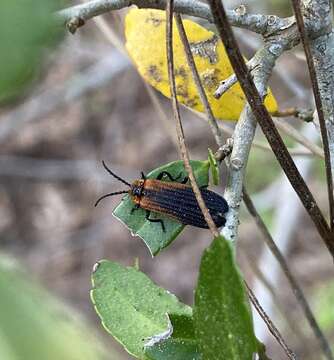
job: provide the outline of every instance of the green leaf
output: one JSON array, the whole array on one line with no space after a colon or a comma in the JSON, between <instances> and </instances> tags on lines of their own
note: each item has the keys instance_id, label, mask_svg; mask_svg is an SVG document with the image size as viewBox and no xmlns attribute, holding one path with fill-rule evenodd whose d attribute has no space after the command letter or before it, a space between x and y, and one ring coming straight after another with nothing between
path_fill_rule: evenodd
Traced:
<instances>
[{"instance_id":1,"label":"green leaf","mask_svg":"<svg viewBox=\"0 0 334 360\"><path fill-rule=\"evenodd\" d=\"M133 202L127 194L122 200L121 204L119 204L112 214L125 224L130 230L133 235L137 235L142 238L153 256L157 255L159 251L168 246L179 234L185 226L180 223L160 214L155 214L151 213L152 218L156 217L163 220L166 231L163 232L160 223L151 223L145 219L145 210L139 209L132 213L131 212L134 206ZM163 171L169 172L173 178L180 176L179 179L184 179L187 175L182 161L176 161L160 167L150 172L147 176L147 178L155 178ZM208 184L208 179L209 161L191 161L191 164L194 174L199 186L203 186ZM164 181L169 181L168 178L163 178Z\"/></svg>"},{"instance_id":2,"label":"green leaf","mask_svg":"<svg viewBox=\"0 0 334 360\"><path fill-rule=\"evenodd\" d=\"M256 352L257 348L257 342L254 334L251 315L246 297L242 279L236 266L231 248L227 241L222 237L217 237L205 252L201 260L200 271L195 297L194 318L195 331L199 347L204 359L209 360L213 359L217 360L221 359L238 360L252 360L252 354Z\"/></svg>"},{"instance_id":3,"label":"green leaf","mask_svg":"<svg viewBox=\"0 0 334 360\"><path fill-rule=\"evenodd\" d=\"M91 292L92 301L105 329L117 339L125 348L129 353L141 359L145 358L144 351L144 345L149 342L150 338L159 334L168 334L169 328L168 318L166 314L170 314L189 317L191 314L191 308L183 304L173 295L167 291L157 286L144 274L131 267L125 267L113 262L102 260L96 266L92 278L93 288Z\"/></svg>"},{"instance_id":4,"label":"green leaf","mask_svg":"<svg viewBox=\"0 0 334 360\"><path fill-rule=\"evenodd\" d=\"M173 329L172 336L165 340L163 340L154 345L149 347L145 347L145 353L148 358L154 360L198 360L202 359L195 337L193 320L190 316L170 314L170 319Z\"/></svg>"},{"instance_id":5,"label":"green leaf","mask_svg":"<svg viewBox=\"0 0 334 360\"><path fill-rule=\"evenodd\" d=\"M211 173L212 179L214 185L218 185L219 183L219 166L215 157L211 149L209 147L208 151L209 155L208 156L208 161L209 159Z\"/></svg>"},{"instance_id":6,"label":"green leaf","mask_svg":"<svg viewBox=\"0 0 334 360\"><path fill-rule=\"evenodd\" d=\"M98 341L93 332L85 322L80 319L76 313L61 303L26 277L27 271L23 273L23 269L11 259L0 254L0 359L5 360L37 360L41 359L54 360L64 359L69 360L95 360L117 359L118 357L114 352L106 351Z\"/></svg>"},{"instance_id":7,"label":"green leaf","mask_svg":"<svg viewBox=\"0 0 334 360\"><path fill-rule=\"evenodd\" d=\"M166 340L159 343L153 347L146 348L145 353L148 359L155 360L198 360L202 359L195 339L191 340L189 339L185 340L176 338L170 338Z\"/></svg>"},{"instance_id":8,"label":"green leaf","mask_svg":"<svg viewBox=\"0 0 334 360\"><path fill-rule=\"evenodd\" d=\"M189 314L185 315L171 314L169 316L171 323L173 327L173 336L174 338L187 339L194 339L195 337L195 332L194 327L193 318L188 315Z\"/></svg>"},{"instance_id":9,"label":"green leaf","mask_svg":"<svg viewBox=\"0 0 334 360\"><path fill-rule=\"evenodd\" d=\"M56 26L56 22L53 13L59 0L0 0L0 55L0 102L7 101L18 95L34 78L41 64L45 48L55 43L60 37L64 30Z\"/></svg>"}]
</instances>

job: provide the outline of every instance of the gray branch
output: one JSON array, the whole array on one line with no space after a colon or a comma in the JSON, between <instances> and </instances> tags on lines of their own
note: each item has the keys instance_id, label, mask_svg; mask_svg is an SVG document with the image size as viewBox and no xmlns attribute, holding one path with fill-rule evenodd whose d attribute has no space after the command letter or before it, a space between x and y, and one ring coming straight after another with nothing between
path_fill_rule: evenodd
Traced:
<instances>
[{"instance_id":1,"label":"gray branch","mask_svg":"<svg viewBox=\"0 0 334 360\"><path fill-rule=\"evenodd\" d=\"M134 5L140 8L148 8L165 10L166 6L166 0L94 0L62 10L57 13L57 17L64 23L69 26L73 33L77 27L81 26L88 20L96 16L109 12L113 10L117 10ZM228 11L228 16L230 23L234 26L247 29L263 35L267 35L272 33L289 25L291 20L280 18L274 15L252 14L248 14L244 6L240 6L233 10ZM209 7L206 3L195 0L175 0L174 9L177 13L198 17L212 22L212 16Z\"/></svg>"},{"instance_id":2,"label":"gray branch","mask_svg":"<svg viewBox=\"0 0 334 360\"><path fill-rule=\"evenodd\" d=\"M238 81L236 76L234 72L232 75L231 75L226 79L225 79L219 83L218 87L215 91L214 93L214 97L218 99L234 85ZM255 63L256 59L255 57L253 58L247 62L247 66L250 72L257 64Z\"/></svg>"},{"instance_id":3,"label":"gray branch","mask_svg":"<svg viewBox=\"0 0 334 360\"><path fill-rule=\"evenodd\" d=\"M318 37L310 40L310 44L314 62L323 109L328 137L332 174L334 171L334 34L332 28L332 20L331 1L326 1L304 1L305 7L305 22L312 26L313 26L313 34L323 34Z\"/></svg>"},{"instance_id":4,"label":"gray branch","mask_svg":"<svg viewBox=\"0 0 334 360\"><path fill-rule=\"evenodd\" d=\"M249 105L247 104L244 109L236 126L233 137L233 150L230 158L230 162L228 180L224 195L230 207L226 217L226 224L220 233L228 240L234 242L237 237L239 221L239 210L242 199L242 190L245 172L249 154L254 137L257 123ZM258 51L253 59L259 64L253 69L254 81L261 96L266 95L267 84L273 68L278 57L282 54L284 47L279 44L266 44L263 48Z\"/></svg>"}]
</instances>

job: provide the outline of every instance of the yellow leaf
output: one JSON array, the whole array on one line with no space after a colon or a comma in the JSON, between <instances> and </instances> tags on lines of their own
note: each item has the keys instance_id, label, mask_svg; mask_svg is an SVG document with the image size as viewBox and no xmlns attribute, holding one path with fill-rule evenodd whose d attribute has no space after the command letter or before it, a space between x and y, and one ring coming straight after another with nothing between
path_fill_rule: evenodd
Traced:
<instances>
[{"instance_id":1,"label":"yellow leaf","mask_svg":"<svg viewBox=\"0 0 334 360\"><path fill-rule=\"evenodd\" d=\"M184 26L194 57L196 65L214 114L217 119L238 120L245 102L245 98L239 84L235 84L218 100L212 96L220 81L229 77L233 71L222 43L216 35L196 23L189 20L183 20ZM166 20L164 11L147 9L133 9L128 12L125 22L126 48L135 63L140 74L147 82L166 96L170 98L170 91L168 77L165 35ZM190 71L177 28L174 21L173 32L173 44L177 93L179 101L186 106L200 112L205 112ZM277 102L270 91L265 100L265 105L270 112L277 111Z\"/></svg>"}]
</instances>

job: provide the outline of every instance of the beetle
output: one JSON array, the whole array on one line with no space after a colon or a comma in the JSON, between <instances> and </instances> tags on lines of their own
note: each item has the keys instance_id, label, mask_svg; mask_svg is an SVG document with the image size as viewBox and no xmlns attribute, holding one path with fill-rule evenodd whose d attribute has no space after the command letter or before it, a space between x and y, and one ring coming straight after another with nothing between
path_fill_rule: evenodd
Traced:
<instances>
[{"instance_id":1,"label":"beetle","mask_svg":"<svg viewBox=\"0 0 334 360\"><path fill-rule=\"evenodd\" d=\"M207 223L198 205L197 200L191 186L187 183L189 177L185 177L181 182L177 182L181 174L174 179L169 172L163 171L158 175L156 179L146 178L143 172L141 174L142 178L134 180L132 185L114 173L108 168L103 160L102 163L107 172L121 182L131 189L109 193L102 196L95 202L96 207L102 200L108 197L120 194L128 194L134 203L134 207L131 212L132 213L137 209L141 208L146 210L146 220L153 222L160 223L162 229L165 233L165 226L162 219L154 218L150 218L151 212L159 213L175 220L185 225L190 225L201 228L208 228ZM200 188L203 199L217 227L221 227L225 225L226 220L224 215L228 211L229 207L225 199L217 193L209 190L205 186ZM162 181L163 176L169 177L170 182Z\"/></svg>"}]
</instances>

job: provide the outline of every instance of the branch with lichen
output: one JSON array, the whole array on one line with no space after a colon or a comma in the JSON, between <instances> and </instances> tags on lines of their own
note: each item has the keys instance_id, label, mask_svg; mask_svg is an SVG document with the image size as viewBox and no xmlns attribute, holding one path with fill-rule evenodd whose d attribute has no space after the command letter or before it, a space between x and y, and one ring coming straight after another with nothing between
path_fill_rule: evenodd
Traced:
<instances>
[{"instance_id":1,"label":"branch with lichen","mask_svg":"<svg viewBox=\"0 0 334 360\"><path fill-rule=\"evenodd\" d=\"M241 114L233 135L233 149L230 157L228 179L224 195L230 207L230 209L226 217L226 224L221 232L224 237L231 241L235 241L237 237L239 221L239 210L242 199L242 191L244 178L249 154L254 137L257 123L255 118L248 103ZM267 84L273 68L277 59L282 53L274 53L270 51L270 44L268 44L258 51L254 57L254 61L258 64L253 72L254 81L261 95L263 97L266 93Z\"/></svg>"},{"instance_id":2,"label":"branch with lichen","mask_svg":"<svg viewBox=\"0 0 334 360\"><path fill-rule=\"evenodd\" d=\"M297 1L293 1L299 26L309 69L318 115L324 150L329 198L330 218L331 231L334 232L334 198L333 194L334 154L334 36L332 24L332 2L328 0L316 1L313 0L309 1L304 1L303 14L298 10ZM308 39L303 28L307 27L312 29L313 37Z\"/></svg>"},{"instance_id":3,"label":"branch with lichen","mask_svg":"<svg viewBox=\"0 0 334 360\"><path fill-rule=\"evenodd\" d=\"M114 10L119 10L134 5L140 8L148 8L166 10L166 0L159 0L155 1L149 0L94 0L88 2L61 10L56 15L59 20L66 24L70 31L74 33L78 27L83 26L87 20ZM281 18L274 15L252 14L247 13L246 8L243 4L232 10L228 10L228 16L230 23L234 26L247 29L266 36L284 27L290 26L291 22L290 18ZM178 13L193 16L207 20L211 22L213 21L210 9L206 3L195 0L176 0L174 4L174 11Z\"/></svg>"},{"instance_id":4,"label":"branch with lichen","mask_svg":"<svg viewBox=\"0 0 334 360\"><path fill-rule=\"evenodd\" d=\"M293 161L288 151L268 112L263 103L263 95L253 80L252 76L249 72L240 51L227 17L223 4L218 0L211 0L210 5L214 20L221 39L224 44L229 59L254 115L266 137L278 161L288 178L296 193L299 197L305 209L308 213L331 254L334 258L334 241L328 225L316 201ZM277 42L273 43L269 43L268 49L270 53L274 55L279 54L286 50L284 42Z\"/></svg>"}]
</instances>

